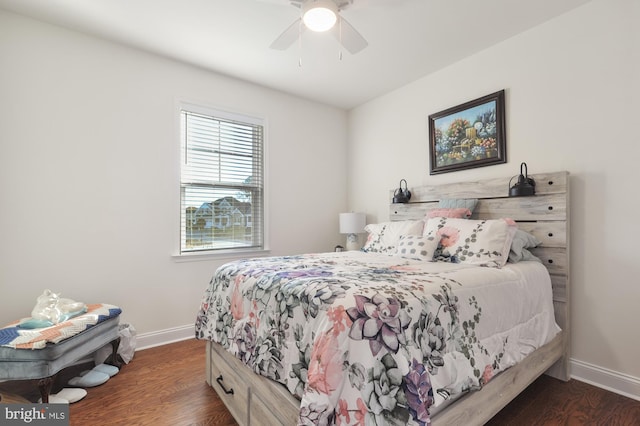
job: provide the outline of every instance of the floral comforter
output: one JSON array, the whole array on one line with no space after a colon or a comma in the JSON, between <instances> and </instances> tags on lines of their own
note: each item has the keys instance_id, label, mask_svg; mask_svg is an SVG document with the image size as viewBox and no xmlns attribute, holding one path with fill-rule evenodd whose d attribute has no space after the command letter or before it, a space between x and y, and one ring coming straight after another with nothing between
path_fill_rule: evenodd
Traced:
<instances>
[{"instance_id":1,"label":"floral comforter","mask_svg":"<svg viewBox=\"0 0 640 426\"><path fill-rule=\"evenodd\" d=\"M398 424L426 425L433 408L468 391L479 389L496 374L514 364L551 339L559 331L553 316L550 279L545 267L536 262L522 262L499 269L447 263L415 261L393 256L359 252L343 252L243 260L229 263L218 268L204 295L196 324L196 338L216 341L257 373L283 384L301 400L299 424L380 425Z\"/></svg>"}]
</instances>

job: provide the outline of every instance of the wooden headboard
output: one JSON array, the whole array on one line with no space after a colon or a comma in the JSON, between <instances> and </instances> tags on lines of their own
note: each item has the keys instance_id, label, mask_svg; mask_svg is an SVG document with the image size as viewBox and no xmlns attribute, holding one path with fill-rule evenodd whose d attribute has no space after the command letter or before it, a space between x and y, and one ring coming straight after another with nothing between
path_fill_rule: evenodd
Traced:
<instances>
[{"instance_id":1,"label":"wooden headboard","mask_svg":"<svg viewBox=\"0 0 640 426\"><path fill-rule=\"evenodd\" d=\"M569 172L563 172L547 173L528 175L536 182L536 195L524 197L508 197L510 177L408 188L413 192L410 202L405 204L390 204L389 218L393 221L413 219L422 219L429 209L436 208L439 200L445 198L477 198L478 202L471 219L486 219L511 218L517 222L519 228L536 236L543 243L531 252L541 259L551 275L556 322L565 331L565 357L548 372L552 375L561 378L568 375L569 365L570 308L569 225ZM389 200L394 197L391 190Z\"/></svg>"}]
</instances>

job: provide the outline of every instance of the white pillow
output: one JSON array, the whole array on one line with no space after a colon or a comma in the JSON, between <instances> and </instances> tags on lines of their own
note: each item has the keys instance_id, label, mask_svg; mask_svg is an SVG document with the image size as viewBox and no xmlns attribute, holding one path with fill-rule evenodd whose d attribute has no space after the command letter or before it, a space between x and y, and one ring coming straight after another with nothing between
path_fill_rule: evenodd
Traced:
<instances>
[{"instance_id":1,"label":"white pillow","mask_svg":"<svg viewBox=\"0 0 640 426\"><path fill-rule=\"evenodd\" d=\"M362 250L366 252L386 253L392 255L396 253L396 249L402 235L422 235L424 224L423 220L405 220L407 221L386 222L375 224L369 224L365 226L365 231L369 233L368 238Z\"/></svg>"},{"instance_id":2,"label":"white pillow","mask_svg":"<svg viewBox=\"0 0 640 426\"><path fill-rule=\"evenodd\" d=\"M423 235L428 238L432 238L438 241L439 245L434 258L436 260L502 268L507 261L512 241L517 228L515 222L510 219L486 220L473 220L441 217L429 219L425 226Z\"/></svg>"},{"instance_id":3,"label":"white pillow","mask_svg":"<svg viewBox=\"0 0 640 426\"><path fill-rule=\"evenodd\" d=\"M432 261L436 250L438 246L438 240L420 235L404 235L400 237L395 256L411 259L427 261Z\"/></svg>"}]
</instances>

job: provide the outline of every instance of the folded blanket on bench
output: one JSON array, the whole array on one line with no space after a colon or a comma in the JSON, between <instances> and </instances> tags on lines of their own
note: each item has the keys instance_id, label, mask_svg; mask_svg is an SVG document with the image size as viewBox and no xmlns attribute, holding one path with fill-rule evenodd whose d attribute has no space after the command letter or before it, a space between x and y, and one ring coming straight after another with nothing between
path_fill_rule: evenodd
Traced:
<instances>
[{"instance_id":1,"label":"folded blanket on bench","mask_svg":"<svg viewBox=\"0 0 640 426\"><path fill-rule=\"evenodd\" d=\"M46 347L47 343L58 343L79 333L101 322L117 316L122 312L120 308L116 306L107 304L87 304L87 312L50 327L35 329L27 329L19 327L20 320L0 329L0 346L10 347L17 349L41 349Z\"/></svg>"}]
</instances>

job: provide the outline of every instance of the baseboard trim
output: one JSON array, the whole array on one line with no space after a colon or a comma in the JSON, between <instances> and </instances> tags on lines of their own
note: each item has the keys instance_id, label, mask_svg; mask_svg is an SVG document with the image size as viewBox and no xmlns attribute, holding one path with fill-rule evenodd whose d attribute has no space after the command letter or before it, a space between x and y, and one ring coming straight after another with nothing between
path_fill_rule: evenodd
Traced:
<instances>
[{"instance_id":1,"label":"baseboard trim","mask_svg":"<svg viewBox=\"0 0 640 426\"><path fill-rule=\"evenodd\" d=\"M190 339L195 338L195 326L192 324L183 326L151 332L139 334L136 337L136 351L147 349L167 344Z\"/></svg>"},{"instance_id":2,"label":"baseboard trim","mask_svg":"<svg viewBox=\"0 0 640 426\"><path fill-rule=\"evenodd\" d=\"M640 401L640 378L624 374L598 366L574 359L570 359L571 369L571 378L573 378L624 396Z\"/></svg>"}]
</instances>

